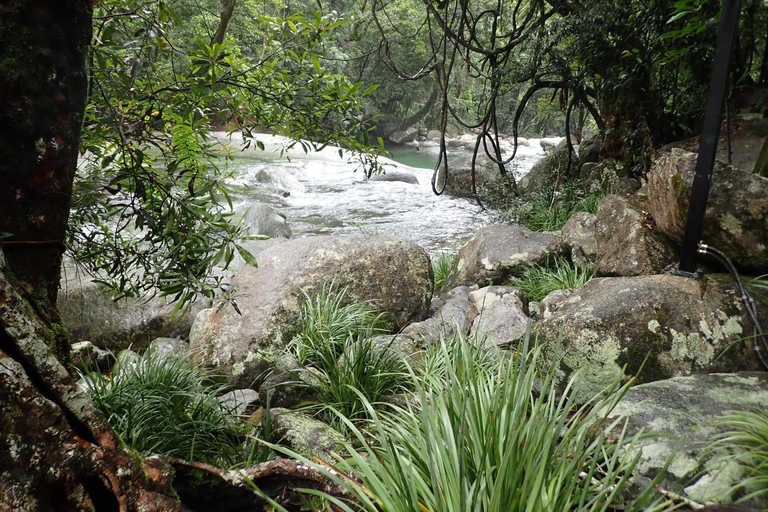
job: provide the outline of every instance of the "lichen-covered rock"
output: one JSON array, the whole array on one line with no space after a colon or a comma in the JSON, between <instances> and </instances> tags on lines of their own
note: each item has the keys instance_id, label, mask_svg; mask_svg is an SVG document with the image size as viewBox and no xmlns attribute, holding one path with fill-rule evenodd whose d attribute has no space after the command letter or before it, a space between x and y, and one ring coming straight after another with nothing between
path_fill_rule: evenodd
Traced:
<instances>
[{"instance_id":1,"label":"lichen-covered rock","mask_svg":"<svg viewBox=\"0 0 768 512\"><path fill-rule=\"evenodd\" d=\"M250 412L255 409L259 402L259 393L251 389L238 389L225 393L217 398L223 409L233 416L242 416Z\"/></svg>"},{"instance_id":2,"label":"lichen-covered rock","mask_svg":"<svg viewBox=\"0 0 768 512\"><path fill-rule=\"evenodd\" d=\"M284 349L285 345L298 330L299 310L303 290L312 295L332 283L338 288L347 288L347 301L366 301L382 312L392 328L423 319L428 310L433 290L433 277L429 256L422 248L403 238L382 237L310 237L291 240L265 250L258 255L259 268L245 266L232 281L239 312L229 305L214 308L202 326L195 329L190 348L198 354L199 360L225 375L232 384L238 387L250 387L262 380L265 371Z\"/></svg>"},{"instance_id":3,"label":"lichen-covered rock","mask_svg":"<svg viewBox=\"0 0 768 512\"><path fill-rule=\"evenodd\" d=\"M281 442L298 453L307 456L317 456L324 459L331 460L331 454L345 443L345 438L338 432L324 423L305 414L282 408L275 408L270 411L272 424L277 436L281 437Z\"/></svg>"},{"instance_id":4,"label":"lichen-covered rock","mask_svg":"<svg viewBox=\"0 0 768 512\"><path fill-rule=\"evenodd\" d=\"M469 287L461 286L453 289L445 295L445 301L436 313L424 321L413 323L403 329L402 334L407 335L415 339L423 346L434 344L442 337L449 339L460 333L467 333L472 321L468 318L469 312L469 305L468 301Z\"/></svg>"},{"instance_id":5,"label":"lichen-covered rock","mask_svg":"<svg viewBox=\"0 0 768 512\"><path fill-rule=\"evenodd\" d=\"M470 334L484 340L484 345L487 349L493 346L506 345L523 337L526 331L529 319L527 312L527 299L521 291L515 288L507 286L490 286L469 293L469 301L471 309L475 312L475 317L470 330Z\"/></svg>"},{"instance_id":6,"label":"lichen-covered rock","mask_svg":"<svg viewBox=\"0 0 768 512\"><path fill-rule=\"evenodd\" d=\"M607 159L602 162L594 166L587 163L580 168L580 178L582 183L582 187L589 192L602 192L614 194L634 194L640 187L640 182L631 176L626 165L614 159Z\"/></svg>"},{"instance_id":7,"label":"lichen-covered rock","mask_svg":"<svg viewBox=\"0 0 768 512\"><path fill-rule=\"evenodd\" d=\"M702 241L717 248L738 264L761 273L768 273L768 179L716 162L712 177L707 208L703 225ZM697 158L697 154L674 148L670 153L664 155L656 161L648 177L648 190L649 210L660 230L677 242L682 242L687 222L688 208Z\"/></svg>"},{"instance_id":8,"label":"lichen-covered rock","mask_svg":"<svg viewBox=\"0 0 768 512\"><path fill-rule=\"evenodd\" d=\"M591 268L595 260L596 254L595 215L587 212L578 212L571 216L562 229L562 240L569 249L572 263L580 268Z\"/></svg>"},{"instance_id":9,"label":"lichen-covered rock","mask_svg":"<svg viewBox=\"0 0 768 512\"><path fill-rule=\"evenodd\" d=\"M645 488L661 471L669 459L673 456L661 485L666 489L699 503L707 502L728 503L739 496L732 496L726 491L744 478L739 467L705 455L704 449L724 427L712 420L726 411L764 409L768 399L768 372L742 372L689 375L636 386L630 389L611 413L612 417L627 418L627 435L633 435L641 431L658 437L645 440L639 448L641 452L639 463L632 477L637 488ZM761 501L753 500L742 505L762 510L768 507L768 500L764 497Z\"/></svg>"},{"instance_id":10,"label":"lichen-covered rock","mask_svg":"<svg viewBox=\"0 0 768 512\"><path fill-rule=\"evenodd\" d=\"M698 280L669 275L593 279L574 292L548 317L535 324L534 330L548 357L559 362L563 376L580 371L576 383L576 392L583 400L618 379L637 374L638 382L648 382L686 374L719 371L749 371L759 369L759 363L749 340L742 339L751 334L752 326L730 281L722 276L708 276Z\"/></svg>"},{"instance_id":11,"label":"lichen-covered rock","mask_svg":"<svg viewBox=\"0 0 768 512\"><path fill-rule=\"evenodd\" d=\"M559 234L535 232L522 226L498 224L482 228L461 248L454 259L444 288L449 289L459 286L502 284L508 278L518 274L526 267L545 264L548 258L557 254L562 254L566 249Z\"/></svg>"},{"instance_id":12,"label":"lichen-covered rock","mask_svg":"<svg viewBox=\"0 0 768 512\"><path fill-rule=\"evenodd\" d=\"M308 384L314 378L310 371L303 367L292 353L287 352L279 356L269 374L260 384L259 393L261 403L266 407L288 408L296 406L302 402L316 400L316 395Z\"/></svg>"},{"instance_id":13,"label":"lichen-covered rock","mask_svg":"<svg viewBox=\"0 0 768 512\"><path fill-rule=\"evenodd\" d=\"M595 222L596 254L593 270L596 276L629 276L659 274L671 268L677 260L674 248L668 240L654 229L653 221L647 212L644 198L637 196L624 196L613 195L603 198L600 202Z\"/></svg>"},{"instance_id":14,"label":"lichen-covered rock","mask_svg":"<svg viewBox=\"0 0 768 512\"><path fill-rule=\"evenodd\" d=\"M256 203L248 206L243 213L243 221L246 226L247 233L253 235L261 235L271 237L275 237L290 238L292 233L285 216L267 204L260 203Z\"/></svg>"}]
</instances>

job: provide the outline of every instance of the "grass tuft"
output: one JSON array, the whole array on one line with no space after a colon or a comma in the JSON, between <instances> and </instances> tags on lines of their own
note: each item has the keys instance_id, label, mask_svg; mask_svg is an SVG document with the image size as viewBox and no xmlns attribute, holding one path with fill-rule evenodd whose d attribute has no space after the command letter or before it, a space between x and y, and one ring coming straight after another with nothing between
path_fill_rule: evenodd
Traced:
<instances>
[{"instance_id":1,"label":"grass tuft","mask_svg":"<svg viewBox=\"0 0 768 512\"><path fill-rule=\"evenodd\" d=\"M557 256L552 259L552 265L542 266L534 266L525 268L520 277L512 279L509 284L521 290L530 300L539 302L554 290L567 289L578 289L593 277L591 270L579 268L562 257Z\"/></svg>"},{"instance_id":2,"label":"grass tuft","mask_svg":"<svg viewBox=\"0 0 768 512\"><path fill-rule=\"evenodd\" d=\"M432 374L422 378L411 374L422 409L413 404L394 408L394 412L378 412L364 400L371 419L364 431L342 416L354 438L332 469L315 465L354 497L355 505L327 497L344 511L358 510L392 512L453 512L522 510L559 512L563 511L660 510L652 491L656 481L632 503L621 502L630 474L638 461L639 436L627 437L620 420L608 421L607 416L629 386L616 384L587 404L577 408L566 393L557 393L554 382L555 368L541 374L537 369L541 363L538 351L524 347L510 358L497 353L494 364L478 363L479 352L464 340L441 343L437 350L444 372L438 379ZM608 441L609 431L615 440Z\"/></svg>"},{"instance_id":3,"label":"grass tuft","mask_svg":"<svg viewBox=\"0 0 768 512\"><path fill-rule=\"evenodd\" d=\"M241 457L242 446L241 429L236 419L218 398L225 388L208 384L208 375L185 358L168 358L148 352L135 364L120 365L116 373L109 377L88 373L84 377L88 384L88 395L128 447L145 456L159 454L219 465L230 465Z\"/></svg>"},{"instance_id":4,"label":"grass tuft","mask_svg":"<svg viewBox=\"0 0 768 512\"><path fill-rule=\"evenodd\" d=\"M445 283L445 281L450 271L454 256L453 254L447 253L440 253L432 260L432 267L434 276L435 288L438 291Z\"/></svg>"},{"instance_id":5,"label":"grass tuft","mask_svg":"<svg viewBox=\"0 0 768 512\"><path fill-rule=\"evenodd\" d=\"M741 494L741 498L737 502L760 497L768 496L768 412L758 409L751 411L731 411L715 419L715 423L725 428L724 432L718 436L714 442L708 446L706 452L715 456L723 466L729 463L734 463L744 471L745 477L732 488L728 490L729 498Z\"/></svg>"}]
</instances>

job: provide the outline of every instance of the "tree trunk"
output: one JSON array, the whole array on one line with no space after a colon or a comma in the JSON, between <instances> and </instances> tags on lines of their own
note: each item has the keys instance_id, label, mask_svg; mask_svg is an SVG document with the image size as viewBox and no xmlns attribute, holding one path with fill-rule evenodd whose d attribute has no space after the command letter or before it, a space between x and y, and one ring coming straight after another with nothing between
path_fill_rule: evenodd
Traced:
<instances>
[{"instance_id":1,"label":"tree trunk","mask_svg":"<svg viewBox=\"0 0 768 512\"><path fill-rule=\"evenodd\" d=\"M4 0L0 5L0 512L13 511L177 512L200 509L196 492L200 471L209 476L203 482L218 490L221 501L214 510L231 511L227 495L245 496L245 510L263 510L265 501L254 494L247 479L264 484L266 495L282 498L291 494L295 486L310 486L334 492L336 488L317 472L291 461L252 468L242 476L207 466L155 458L142 460L123 448L117 435L60 362L69 352L65 329L59 328L56 302L62 253L78 153L79 137L85 108L87 83L85 61L91 35L92 7L89 0ZM173 488L184 489L185 502ZM192 465L198 474L182 469ZM186 479L191 473L197 480Z\"/></svg>"}]
</instances>

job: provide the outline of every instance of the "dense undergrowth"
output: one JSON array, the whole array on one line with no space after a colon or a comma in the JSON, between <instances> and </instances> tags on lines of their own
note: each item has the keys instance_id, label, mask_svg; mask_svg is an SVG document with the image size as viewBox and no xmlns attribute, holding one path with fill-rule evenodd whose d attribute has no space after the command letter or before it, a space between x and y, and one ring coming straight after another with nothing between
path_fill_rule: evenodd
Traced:
<instances>
[{"instance_id":1,"label":"dense undergrowth","mask_svg":"<svg viewBox=\"0 0 768 512\"><path fill-rule=\"evenodd\" d=\"M185 360L146 353L136 364L124 363L111 376L86 375L90 395L128 447L143 455L158 453L229 467L244 467L282 454L310 464L347 489L353 501L345 502L308 489L305 510L330 510L331 503L341 511L401 512L526 511L670 511L675 505L656 492L655 482L627 499L631 474L639 461L639 447L648 435L628 435L621 419L612 419L609 414L631 385L617 383L596 392L586 404L575 403L568 384L556 380L557 362L545 361L538 349L529 345L529 337L513 350L485 349L482 341L460 334L414 354L396 352L377 312L367 304L351 302L345 290L328 286L314 296L305 294L301 309L301 329L288 347L304 365L294 384L312 387L317 399L306 411L333 425L348 438L331 463L319 463L280 445L272 430L269 411L261 411L259 428L234 415L219 398L225 388L213 383L208 375ZM751 413L734 413L719 419L725 430L708 452L742 467L746 477L734 492L757 494L768 487L768 417L762 410ZM273 503L275 510L286 510L281 504Z\"/></svg>"}]
</instances>

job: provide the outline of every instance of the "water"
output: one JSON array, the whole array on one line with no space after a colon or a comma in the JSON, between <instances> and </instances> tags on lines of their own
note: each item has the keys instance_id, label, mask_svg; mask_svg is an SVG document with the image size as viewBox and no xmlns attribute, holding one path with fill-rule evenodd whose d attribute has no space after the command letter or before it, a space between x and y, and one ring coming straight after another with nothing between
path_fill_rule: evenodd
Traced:
<instances>
[{"instance_id":1,"label":"water","mask_svg":"<svg viewBox=\"0 0 768 512\"><path fill-rule=\"evenodd\" d=\"M405 171L416 176L418 185L397 181L369 181L347 153L340 159L337 148L326 148L319 152L304 153L299 147L286 152L290 160L278 155L285 139L259 135L267 150L250 149L235 152L235 161L231 168L237 177L230 182L236 189L236 210L256 201L267 203L286 216L294 237L318 235L345 235L352 236L395 235L411 239L432 254L445 251L454 252L481 227L487 223L487 215L474 200L445 195L437 196L431 190L432 167L436 159L436 150L429 148L410 152L399 150L393 157L409 163L415 167L385 159L385 168L391 171ZM517 176L524 174L544 154L537 141L532 141L530 147L521 147ZM228 146L239 149L240 141L233 139Z\"/></svg>"}]
</instances>

